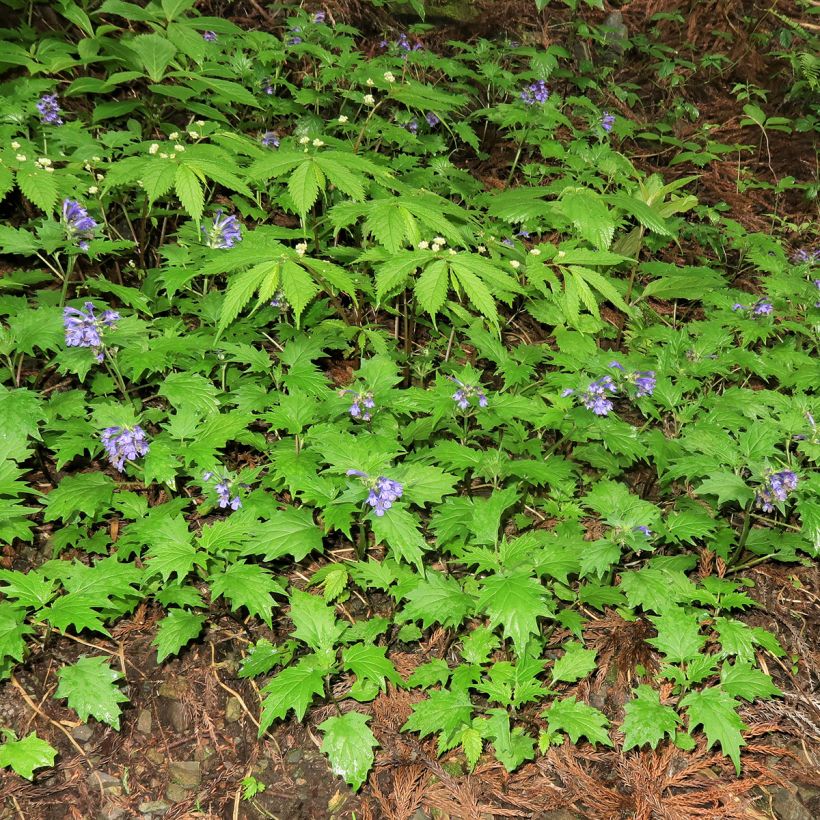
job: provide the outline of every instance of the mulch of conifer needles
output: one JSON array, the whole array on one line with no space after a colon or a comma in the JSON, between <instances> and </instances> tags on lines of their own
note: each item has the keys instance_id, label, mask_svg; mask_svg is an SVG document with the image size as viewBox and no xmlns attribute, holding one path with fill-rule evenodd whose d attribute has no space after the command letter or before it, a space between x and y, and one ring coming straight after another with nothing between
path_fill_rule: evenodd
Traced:
<instances>
[{"instance_id":1,"label":"mulch of conifer needles","mask_svg":"<svg viewBox=\"0 0 820 820\"><path fill-rule=\"evenodd\" d=\"M740 715L749 728L739 777L730 760L702 742L689 752L674 747L625 753L567 741L510 774L498 762L481 762L472 773L458 753L437 756L436 741L399 732L419 695L391 686L365 707L378 744L375 767L357 795L329 770L315 727L351 701L314 708L301 723L292 718L257 738L261 695L252 681L237 676L244 648L264 636L275 642L286 637L285 618L270 629L249 618L245 623L224 607L201 640L159 667L152 642L162 610L144 605L111 629L111 638L87 640L53 631L32 644L31 655L0 688L0 721L22 737L34 730L60 752L55 770L33 782L0 770L0 816L31 820L152 817L178 818L390 818L607 818L769 818L805 820L820 816L820 574L818 566L768 563L743 570L756 585L747 592L759 605L738 618L774 632L785 650L785 657L766 661L783 698L747 706ZM565 691L620 717L636 664L650 670L660 663L643 639L654 634L648 620L625 621L614 611L586 611L585 644L598 650L598 675ZM790 174L800 178L811 147L797 139L775 134L775 145L712 165L702 175L697 193L702 200L729 203L734 217L759 230L772 208L772 192L757 188L740 197L734 184L739 170L768 180ZM130 701L123 705L120 731L92 720L86 725L54 698L57 665L73 662L90 648L110 655ZM765 87L768 75L756 54L753 60L739 42L734 75L719 88L693 87L686 92L702 106L703 118L724 125L714 138L731 143L737 126L735 101L725 87L746 77ZM404 678L425 661L448 658L452 636L440 628L412 650L395 641L387 655ZM765 26L767 13L752 2L724 2L693 5L691 36L705 39L709 28L702 20L757 13ZM231 15L239 25L270 25L278 16L262 2L247 0L231 4L209 3L206 13ZM48 533L43 527L31 548L5 548L2 566L23 571L42 562ZM642 0L621 7L631 31L649 25L649 17L666 6L678 12L680 3ZM493 3L493 21L515 19L514 27L538 29L528 3ZM348 618L377 616L390 602L371 596L347 602ZM330 3L336 14L362 26L367 3ZM785 198L779 211L795 222L813 218L804 201ZM297 586L322 565L314 559L292 567L287 578ZM642 85L642 66L623 63L618 76ZM250 776L265 786L253 797L243 793L242 781ZM715 557L705 550L701 556L702 575L715 571ZM524 706L519 719L537 721L538 708ZM556 628L550 644L558 648L570 633ZM383 8L370 18L373 31L385 23ZM646 158L648 168L663 168L662 155ZM681 163L674 176L700 172ZM599 22L604 13L585 9L590 21ZM795 13L788 3L775 3L782 14ZM731 116L722 116L721 105L732 103Z\"/></svg>"}]
</instances>

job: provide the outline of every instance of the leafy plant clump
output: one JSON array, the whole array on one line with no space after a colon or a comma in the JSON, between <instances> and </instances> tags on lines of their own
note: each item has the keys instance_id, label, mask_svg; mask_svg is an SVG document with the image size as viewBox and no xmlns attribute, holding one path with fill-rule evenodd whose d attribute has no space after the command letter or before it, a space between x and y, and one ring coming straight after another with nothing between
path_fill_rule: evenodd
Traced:
<instances>
[{"instance_id":1,"label":"leafy plant clump","mask_svg":"<svg viewBox=\"0 0 820 820\"><path fill-rule=\"evenodd\" d=\"M785 654L774 635L742 619L757 604L743 570L763 561L809 562L820 553L818 354L820 299L817 249L751 231L697 199L695 175L668 181L631 161L638 139L667 139L663 122L647 133L613 108L602 78L584 74L561 46L451 41L440 54L427 47L423 33L397 33L373 47L323 12L295 11L281 31L244 31L228 20L196 15L192 0L134 3L107 0L93 10L68 1L53 9L67 32L40 36L24 23L3 32L0 140L1 251L12 261L0 294L1 539L15 550L36 543L35 566L0 569L0 678L8 678L52 633L102 637L143 603L162 611L154 639L159 663L180 654L228 610L257 630L238 673L261 688L260 734L325 702L338 710L318 726L331 768L357 790L367 779L378 743L368 705L393 686L421 692L402 731L436 739L438 755L458 752L472 771L485 754L511 771L564 741L622 748L715 746L742 770L743 703L779 696L764 659ZM127 694L109 656L91 652L58 670L55 697L77 713L119 729ZM639 647L604 667L588 626L604 616L646 626ZM57 752L34 733L20 739L6 729L0 762L30 780ZM587 702L579 683L616 673L628 688L623 713L606 713ZM692 240L701 255L680 265L675 249ZM395 654L410 649L419 663L398 673ZM422 652L437 629L452 651ZM492 180L469 172L492 154ZM773 123L751 117L749 139ZM706 146L680 146L700 158ZM246 793L265 787L248 776Z\"/></svg>"}]
</instances>

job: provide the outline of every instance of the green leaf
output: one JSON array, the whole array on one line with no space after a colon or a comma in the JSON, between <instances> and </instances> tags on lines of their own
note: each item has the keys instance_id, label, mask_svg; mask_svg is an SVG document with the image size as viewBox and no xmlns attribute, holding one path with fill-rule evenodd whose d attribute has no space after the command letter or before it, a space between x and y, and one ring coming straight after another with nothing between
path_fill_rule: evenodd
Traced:
<instances>
[{"instance_id":1,"label":"green leaf","mask_svg":"<svg viewBox=\"0 0 820 820\"><path fill-rule=\"evenodd\" d=\"M297 642L289 639L280 645L275 645L265 638L260 638L250 649L248 654L243 661L239 673L239 677L244 678L256 677L267 674L277 665L287 665L292 659L297 646Z\"/></svg>"},{"instance_id":2,"label":"green leaf","mask_svg":"<svg viewBox=\"0 0 820 820\"><path fill-rule=\"evenodd\" d=\"M625 705L625 718L621 727L625 737L623 749L625 751L633 747L640 747L648 743L653 750L666 735L674 739L679 720L673 708L660 704L660 696L656 689L642 683L635 690L635 698Z\"/></svg>"},{"instance_id":3,"label":"green leaf","mask_svg":"<svg viewBox=\"0 0 820 820\"><path fill-rule=\"evenodd\" d=\"M473 707L465 690L459 689L452 691L443 689L430 691L427 699L413 705L413 711L406 723L401 727L401 731L418 732L422 738L435 733L440 733L439 750L443 749L462 727L470 725Z\"/></svg>"},{"instance_id":4,"label":"green leaf","mask_svg":"<svg viewBox=\"0 0 820 820\"><path fill-rule=\"evenodd\" d=\"M738 661L734 665L724 662L721 671L721 688L730 695L734 697L740 697L750 702L758 698L766 699L784 694L779 688L774 685L770 676L755 668L751 664Z\"/></svg>"},{"instance_id":5,"label":"green leaf","mask_svg":"<svg viewBox=\"0 0 820 820\"><path fill-rule=\"evenodd\" d=\"M480 732L476 729L472 727L464 727L459 736L460 741L466 758L468 763L469 771L473 772L481 755L483 748L483 739Z\"/></svg>"},{"instance_id":6,"label":"green leaf","mask_svg":"<svg viewBox=\"0 0 820 820\"><path fill-rule=\"evenodd\" d=\"M161 662L171 655L175 655L191 640L199 636L206 617L183 609L175 608L168 611L167 615L159 622L157 635L152 644L157 647L157 664Z\"/></svg>"},{"instance_id":7,"label":"green leaf","mask_svg":"<svg viewBox=\"0 0 820 820\"><path fill-rule=\"evenodd\" d=\"M727 471L712 472L709 478L701 483L697 490L699 495L716 495L718 499L718 507L729 501L737 501L742 507L754 498L754 493L741 477Z\"/></svg>"},{"instance_id":8,"label":"green leaf","mask_svg":"<svg viewBox=\"0 0 820 820\"><path fill-rule=\"evenodd\" d=\"M614 221L601 195L589 189L579 188L566 191L560 201L561 207L566 216L572 221L581 236L588 241L599 250L608 250L614 235Z\"/></svg>"},{"instance_id":9,"label":"green leaf","mask_svg":"<svg viewBox=\"0 0 820 820\"><path fill-rule=\"evenodd\" d=\"M22 740L9 739L0 746L0 767L9 767L17 774L29 780L33 779L34 769L52 766L58 752L45 741L37 737L36 733L32 732Z\"/></svg>"},{"instance_id":10,"label":"green leaf","mask_svg":"<svg viewBox=\"0 0 820 820\"><path fill-rule=\"evenodd\" d=\"M681 607L671 606L668 610L658 617L650 617L658 632L658 636L647 640L648 643L656 648L664 654L667 661L671 663L684 663L697 657L706 640L705 636L701 635L697 615L688 613Z\"/></svg>"},{"instance_id":11,"label":"green leaf","mask_svg":"<svg viewBox=\"0 0 820 820\"><path fill-rule=\"evenodd\" d=\"M403 596L407 601L400 616L403 620L412 621L421 620L425 630L437 622L446 627L459 627L473 608L473 599L464 592L458 582L453 577L444 575L436 570L428 569L425 578L419 579L415 586Z\"/></svg>"},{"instance_id":12,"label":"green leaf","mask_svg":"<svg viewBox=\"0 0 820 820\"><path fill-rule=\"evenodd\" d=\"M738 701L720 687L707 687L699 691L692 691L681 700L680 707L686 709L690 733L701 724L707 737L707 749L712 747L716 742L720 743L722 751L733 761L737 774L740 774L740 747L746 745L740 733L747 728L735 710L739 705Z\"/></svg>"},{"instance_id":13,"label":"green leaf","mask_svg":"<svg viewBox=\"0 0 820 820\"><path fill-rule=\"evenodd\" d=\"M269 520L262 523L256 528L256 533L248 542L241 554L245 556L251 555L260 556L266 561L272 561L284 556L292 556L297 563L314 551L322 552L323 548L322 530L313 522L312 511L307 507L287 507L274 513Z\"/></svg>"},{"instance_id":14,"label":"green leaf","mask_svg":"<svg viewBox=\"0 0 820 820\"><path fill-rule=\"evenodd\" d=\"M339 775L356 791L360 788L373 764L374 758L373 749L379 744L367 724L371 717L352 711L340 716L333 716L321 723L318 728L324 735L321 750L329 759L334 775Z\"/></svg>"},{"instance_id":15,"label":"green leaf","mask_svg":"<svg viewBox=\"0 0 820 820\"><path fill-rule=\"evenodd\" d=\"M0 581L6 582L6 586L0 587L0 591L7 599L15 601L17 606L40 608L44 607L54 596L54 579L44 579L36 570L25 573L16 571L0 570Z\"/></svg>"},{"instance_id":16,"label":"green leaf","mask_svg":"<svg viewBox=\"0 0 820 820\"><path fill-rule=\"evenodd\" d=\"M165 71L176 55L176 47L164 37L155 33L139 35L130 41L130 46L137 54L145 70L152 82L157 83L163 79Z\"/></svg>"},{"instance_id":17,"label":"green leaf","mask_svg":"<svg viewBox=\"0 0 820 820\"><path fill-rule=\"evenodd\" d=\"M201 181L195 172L185 164L180 164L175 172L174 185L177 196L184 210L199 224L204 208L204 193Z\"/></svg>"},{"instance_id":18,"label":"green leaf","mask_svg":"<svg viewBox=\"0 0 820 820\"><path fill-rule=\"evenodd\" d=\"M35 630L25 623L26 611L10 604L6 601L0 601L0 669L4 664L6 658L11 658L17 661L22 661L25 653L25 643L23 636L31 633Z\"/></svg>"},{"instance_id":19,"label":"green leaf","mask_svg":"<svg viewBox=\"0 0 820 820\"><path fill-rule=\"evenodd\" d=\"M272 613L275 603L273 594L285 595L285 588L266 570L256 564L250 564L240 561L229 564L223 571L210 575L212 600L224 595L230 601L232 612L244 606L249 614L259 617L270 627L272 626Z\"/></svg>"},{"instance_id":20,"label":"green leaf","mask_svg":"<svg viewBox=\"0 0 820 820\"><path fill-rule=\"evenodd\" d=\"M449 288L450 275L449 266L445 260L438 260L424 268L414 284L414 292L420 307L432 317L436 315L444 304Z\"/></svg>"},{"instance_id":21,"label":"green leaf","mask_svg":"<svg viewBox=\"0 0 820 820\"><path fill-rule=\"evenodd\" d=\"M324 678L321 665L316 663L316 655L311 655L303 658L296 664L285 669L275 676L262 690L266 696L262 703L260 719L259 736L263 735L275 720L284 718L288 711L292 709L298 720L302 720L315 695L324 694Z\"/></svg>"},{"instance_id":22,"label":"green leaf","mask_svg":"<svg viewBox=\"0 0 820 820\"><path fill-rule=\"evenodd\" d=\"M575 696L556 701L541 715L546 718L551 732L563 731L569 736L572 742L577 744L581 737L585 737L592 743L600 743L607 746L614 746L606 731L609 724L607 718L598 710L582 702L577 702Z\"/></svg>"},{"instance_id":23,"label":"green leaf","mask_svg":"<svg viewBox=\"0 0 820 820\"><path fill-rule=\"evenodd\" d=\"M97 720L106 723L119 732L121 710L119 704L129 700L114 683L123 676L120 672L111 668L108 657L81 657L75 664L61 667L57 673L59 684L54 697L67 699L69 707L74 710L85 723L90 715Z\"/></svg>"},{"instance_id":24,"label":"green leaf","mask_svg":"<svg viewBox=\"0 0 820 820\"><path fill-rule=\"evenodd\" d=\"M432 502L437 504L441 502L443 496L455 493L455 485L458 481L457 477L437 467L418 464L407 464L402 471L397 472L398 477L405 486L403 499L411 503L421 506Z\"/></svg>"},{"instance_id":25,"label":"green leaf","mask_svg":"<svg viewBox=\"0 0 820 820\"><path fill-rule=\"evenodd\" d=\"M386 686L385 679L396 685L401 685L403 681L396 671L392 663L386 656L386 648L364 643L357 643L345 649L343 653L343 668L354 673L359 680L372 680L383 692Z\"/></svg>"},{"instance_id":26,"label":"green leaf","mask_svg":"<svg viewBox=\"0 0 820 820\"><path fill-rule=\"evenodd\" d=\"M325 176L318 164L312 159L307 159L294 170L288 181L288 190L301 217L305 219L308 211L312 208L325 184Z\"/></svg>"},{"instance_id":27,"label":"green leaf","mask_svg":"<svg viewBox=\"0 0 820 820\"><path fill-rule=\"evenodd\" d=\"M153 533L152 543L148 551L148 568L151 573L159 573L166 584L174 573L182 580L197 564L204 567L204 556L197 552L192 543L192 535L184 518L180 515L166 517Z\"/></svg>"},{"instance_id":28,"label":"green leaf","mask_svg":"<svg viewBox=\"0 0 820 820\"><path fill-rule=\"evenodd\" d=\"M322 598L293 588L290 598L291 606L289 616L295 627L293 635L317 652L332 649L342 632L344 627L337 623L334 609L326 604Z\"/></svg>"},{"instance_id":29,"label":"green leaf","mask_svg":"<svg viewBox=\"0 0 820 820\"><path fill-rule=\"evenodd\" d=\"M487 711L490 717L486 719L482 734L493 741L493 746L496 757L509 772L513 771L525 761L534 757L535 739L523 731L522 727L517 727L511 731L509 715L505 709L492 709Z\"/></svg>"},{"instance_id":30,"label":"green leaf","mask_svg":"<svg viewBox=\"0 0 820 820\"><path fill-rule=\"evenodd\" d=\"M100 612L96 608L101 602L98 596L79 593L73 593L60 597L47 608L41 611L38 617L44 619L55 628L64 631L70 626L74 627L77 632L87 629L107 635L109 634L100 617Z\"/></svg>"},{"instance_id":31,"label":"green leaf","mask_svg":"<svg viewBox=\"0 0 820 820\"><path fill-rule=\"evenodd\" d=\"M394 505L384 516L372 518L372 530L377 542L385 542L390 548L392 553L402 560L417 567L422 573L422 553L428 549L427 545L419 530L418 518L399 505Z\"/></svg>"},{"instance_id":32,"label":"green leaf","mask_svg":"<svg viewBox=\"0 0 820 820\"><path fill-rule=\"evenodd\" d=\"M52 213L57 201L57 185L54 178L55 174L47 172L42 169L31 169L27 167L18 170L16 176L17 184L22 194L31 202L47 214Z\"/></svg>"},{"instance_id":33,"label":"green leaf","mask_svg":"<svg viewBox=\"0 0 820 820\"><path fill-rule=\"evenodd\" d=\"M76 514L81 512L93 520L102 512L109 509L113 497L114 483L111 478L101 472L90 472L64 477L58 486L47 497L43 516L45 521L59 520L65 522L73 519Z\"/></svg>"},{"instance_id":34,"label":"green leaf","mask_svg":"<svg viewBox=\"0 0 820 820\"><path fill-rule=\"evenodd\" d=\"M158 389L158 393L168 399L175 409L188 408L202 415L206 415L216 411L220 403L216 397L217 389L209 379L194 373L187 372L183 373L172 373L164 377Z\"/></svg>"},{"instance_id":35,"label":"green leaf","mask_svg":"<svg viewBox=\"0 0 820 820\"><path fill-rule=\"evenodd\" d=\"M505 572L487 576L483 581L477 607L488 615L490 629L502 624L504 631L504 637L512 639L516 652L522 654L531 635L539 633L537 618L552 616L552 611L546 601L542 584L525 571Z\"/></svg>"},{"instance_id":36,"label":"green leaf","mask_svg":"<svg viewBox=\"0 0 820 820\"><path fill-rule=\"evenodd\" d=\"M587 650L580 642L569 642L564 644L565 654L555 662L552 671L552 680L573 683L584 678L596 668L596 650Z\"/></svg>"},{"instance_id":37,"label":"green leaf","mask_svg":"<svg viewBox=\"0 0 820 820\"><path fill-rule=\"evenodd\" d=\"M300 318L305 308L320 290L313 279L305 269L291 259L285 258L282 262L280 273L280 280L281 288L291 308L298 328Z\"/></svg>"}]
</instances>

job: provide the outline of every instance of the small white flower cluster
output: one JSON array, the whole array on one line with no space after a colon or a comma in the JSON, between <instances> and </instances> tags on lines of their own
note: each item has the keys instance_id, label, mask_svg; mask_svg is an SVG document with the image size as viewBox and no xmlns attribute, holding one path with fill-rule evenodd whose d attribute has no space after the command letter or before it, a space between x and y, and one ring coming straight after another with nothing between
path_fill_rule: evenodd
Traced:
<instances>
[{"instance_id":1,"label":"small white flower cluster","mask_svg":"<svg viewBox=\"0 0 820 820\"><path fill-rule=\"evenodd\" d=\"M442 250L447 243L445 238L438 236L433 238L432 243L425 240L420 241L417 246L418 249L428 249L428 248L434 252L438 252ZM450 253L455 256L456 252L454 249L450 249Z\"/></svg>"},{"instance_id":2,"label":"small white flower cluster","mask_svg":"<svg viewBox=\"0 0 820 820\"><path fill-rule=\"evenodd\" d=\"M52 172L55 170L52 166L52 160L46 157L41 157L36 160L36 164L43 170L47 172Z\"/></svg>"},{"instance_id":3,"label":"small white flower cluster","mask_svg":"<svg viewBox=\"0 0 820 820\"><path fill-rule=\"evenodd\" d=\"M300 257L305 255L308 246L306 242L300 242L296 244L295 249L296 252Z\"/></svg>"}]
</instances>

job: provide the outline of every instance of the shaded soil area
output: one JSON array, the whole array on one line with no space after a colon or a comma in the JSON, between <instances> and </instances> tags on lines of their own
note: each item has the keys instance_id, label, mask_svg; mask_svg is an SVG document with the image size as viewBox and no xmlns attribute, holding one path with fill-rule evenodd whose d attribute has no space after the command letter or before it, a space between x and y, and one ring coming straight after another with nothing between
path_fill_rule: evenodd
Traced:
<instances>
[{"instance_id":1,"label":"shaded soil area","mask_svg":"<svg viewBox=\"0 0 820 820\"><path fill-rule=\"evenodd\" d=\"M66 818L264 818L557 818L777 818L781 820L810 820L820 815L820 660L816 637L820 624L820 571L815 567L764 566L750 571L759 608L742 619L775 632L788 654L768 669L784 697L745 708L740 715L749 727L740 778L724 756L701 745L690 753L671 748L629 753L566 743L509 775L500 764L483 759L472 774L459 753L437 757L434 741L398 732L420 695L390 686L374 702L354 707L372 716L371 726L380 744L373 773L358 796L331 772L319 748L317 725L336 712L333 703L311 711L302 724L290 719L258 739L259 691L254 682L237 676L243 651L251 639L278 637L265 628L218 618L203 640L159 667L152 644L160 609L141 608L112 631L112 639L92 642L56 634L38 644L28 661L0 689L0 721L23 736L33 729L61 752L57 767L31 783L9 773L0 774L0 816L52 820ZM584 641L599 652L600 670L594 679L565 689L620 720L632 685L652 678L636 676L635 663L642 662L650 675L655 659L646 652L645 638L655 634L649 622L628 622L612 611L601 617L590 611ZM109 654L130 702L124 705L120 732L93 720L85 725L55 697L55 668L85 655ZM395 641L387 654L404 677L425 660L449 657L453 635L441 628L428 635L414 654ZM250 797L242 786L250 776L265 789ZM538 707L520 715L539 729ZM550 643L556 650L569 636L558 629ZM295 570L293 580L318 568L313 564ZM345 694L350 682L339 681L336 695Z\"/></svg>"}]
</instances>

